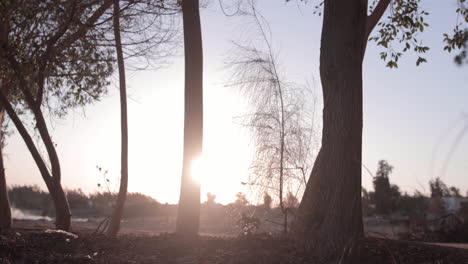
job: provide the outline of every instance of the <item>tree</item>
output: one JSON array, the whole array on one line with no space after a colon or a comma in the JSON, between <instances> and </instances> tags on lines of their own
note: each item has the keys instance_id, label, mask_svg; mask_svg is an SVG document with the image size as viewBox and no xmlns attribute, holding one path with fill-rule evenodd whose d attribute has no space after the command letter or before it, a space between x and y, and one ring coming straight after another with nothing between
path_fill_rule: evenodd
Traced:
<instances>
[{"instance_id":1,"label":"tree","mask_svg":"<svg viewBox=\"0 0 468 264\"><path fill-rule=\"evenodd\" d=\"M237 192L239 193L236 193L236 199L234 203L236 205L240 207L245 206L249 204L249 201L247 199L245 194L241 192Z\"/></svg>"},{"instance_id":2,"label":"tree","mask_svg":"<svg viewBox=\"0 0 468 264\"><path fill-rule=\"evenodd\" d=\"M288 193L285 199L284 203L286 208L291 209L297 208L299 204L299 200L298 199L292 192L288 192Z\"/></svg>"},{"instance_id":3,"label":"tree","mask_svg":"<svg viewBox=\"0 0 468 264\"><path fill-rule=\"evenodd\" d=\"M125 202L127 194L128 180L128 132L127 109L127 99L125 73L125 68L120 31L120 11L119 0L114 0L113 26L114 30L115 43L119 74L120 105L121 113L120 112L121 120L121 168L120 187L115 206L108 230L108 235L112 237L116 236L120 228L120 223L122 219Z\"/></svg>"},{"instance_id":4,"label":"tree","mask_svg":"<svg viewBox=\"0 0 468 264\"><path fill-rule=\"evenodd\" d=\"M203 130L203 57L201 29L199 7L199 0L181 0L182 9L184 36L185 66L185 101L184 124L184 137L183 160L180 195L176 228L178 234L189 236L194 236L198 234L199 227L200 207L200 186L191 175L192 162L202 154Z\"/></svg>"},{"instance_id":5,"label":"tree","mask_svg":"<svg viewBox=\"0 0 468 264\"><path fill-rule=\"evenodd\" d=\"M264 192L263 201L263 206L268 210L270 210L272 205L272 197L266 192Z\"/></svg>"},{"instance_id":6,"label":"tree","mask_svg":"<svg viewBox=\"0 0 468 264\"><path fill-rule=\"evenodd\" d=\"M460 190L460 189L454 186L450 187L447 186L440 178L441 177L436 177L436 178L429 181L429 185L431 193L431 197L441 198L444 197L461 197Z\"/></svg>"},{"instance_id":7,"label":"tree","mask_svg":"<svg viewBox=\"0 0 468 264\"><path fill-rule=\"evenodd\" d=\"M6 180L5 173L5 169L3 159L4 133L3 129L4 117L5 113L3 109L2 105L0 105L0 229L7 229L11 228L12 223L11 214L11 210L8 195ZM0 87L2 87L2 81L0 77Z\"/></svg>"},{"instance_id":8,"label":"tree","mask_svg":"<svg viewBox=\"0 0 468 264\"><path fill-rule=\"evenodd\" d=\"M108 36L113 29L111 15L106 13L114 0L86 1L69 0L60 2L43 0L23 3L12 1L2 1L2 8L2 35L9 36L1 39L0 52L0 65L5 65L6 71L2 69L2 77L7 83L3 85L0 95L0 102L6 109L10 118L23 138L37 165L53 199L57 209L57 228L68 229L70 224L70 212L60 182L61 174L59 157L45 120L45 115L63 117L69 109L96 101L104 94L109 83L108 78L112 73L114 38ZM154 53L158 56L149 56L155 48L167 43L174 35L170 28L162 27L161 18L175 10L165 11L161 3L142 1L124 1L125 5L121 8L126 11L123 27L128 40L122 45L127 58L142 56L146 58L168 56L169 52ZM30 111L36 123L35 128L38 132L47 151L47 159L41 156L28 131L18 115L24 110ZM157 14L151 17L147 14ZM46 165L50 161L50 168ZM130 23L138 20L138 23Z\"/></svg>"},{"instance_id":9,"label":"tree","mask_svg":"<svg viewBox=\"0 0 468 264\"><path fill-rule=\"evenodd\" d=\"M323 94L324 109L323 114L322 144L306 188L299 210L299 221L303 224L296 230L297 240L311 253L326 262L337 262L347 254L337 256L336 252L351 252L356 244L357 239L363 235L363 228L361 212L361 183L363 106L362 95L362 63L369 39L385 50L379 54L389 68L396 68L403 53L412 50L420 55L416 61L416 66L427 61L421 56L430 48L422 45L417 36L429 25L423 20L429 13L420 8L420 0L413 1L397 0L382 0L370 2L354 0L325 0L319 4L319 8L323 7L323 19L320 55L320 72ZM376 25L379 29L375 37L369 37ZM380 21L390 5L386 20ZM457 1L463 4L463 0Z\"/></svg>"},{"instance_id":10,"label":"tree","mask_svg":"<svg viewBox=\"0 0 468 264\"><path fill-rule=\"evenodd\" d=\"M337 262L343 257L335 252L350 252L358 238L363 236L363 229L361 199L362 130L363 119L362 82L362 64L369 36L381 18L391 1L381 0L376 4L371 13L367 15L368 5L367 1L325 0L323 4L323 20L320 56L320 74L322 86L324 107L323 112L322 144L313 168L300 206L298 219L301 223L296 230L296 238L306 249L321 260L333 263ZM397 25L399 29L409 29L409 41L413 40L411 30L415 28L413 23ZM392 14L396 18L404 11L407 16L409 8L404 8ZM391 61L398 60L398 54L391 53L389 57ZM383 42L391 40L394 32L389 32ZM409 4L413 2L395 1L396 6L402 2ZM409 15L416 11L410 10ZM394 66L393 62L388 66Z\"/></svg>"},{"instance_id":11,"label":"tree","mask_svg":"<svg viewBox=\"0 0 468 264\"><path fill-rule=\"evenodd\" d=\"M104 88L107 84L107 77L112 73L112 68L108 62L110 54L106 48L96 48L99 34L94 26L103 15L112 2L111 0L104 1L66 1L62 2L48 1L36 1L22 2L6 1L2 2L1 16L5 22L0 35L7 37L1 39L0 48L0 62L9 69L4 75L3 86L0 92L0 102L25 142L39 169L51 196L56 210L56 225L58 229L69 230L71 215L65 193L61 185L61 172L59 158L42 110L45 105L52 114L64 115L69 108L86 104L98 98L104 92ZM46 161L41 155L30 134L18 116L18 110L12 105L8 94L17 92L21 95L19 107L23 106L30 111L34 118L36 128L46 149L50 168L48 168ZM65 86L69 89L61 89Z\"/></svg>"},{"instance_id":12,"label":"tree","mask_svg":"<svg viewBox=\"0 0 468 264\"><path fill-rule=\"evenodd\" d=\"M431 197L435 197L438 198L450 196L450 191L446 184L438 177L434 179L429 181L429 184L431 193Z\"/></svg>"},{"instance_id":13,"label":"tree","mask_svg":"<svg viewBox=\"0 0 468 264\"><path fill-rule=\"evenodd\" d=\"M373 179L374 191L371 195L372 199L375 204L375 213L382 215L389 215L397 209L398 201L401 195L398 186L389 183L389 176L393 169L393 167L388 162L384 160L380 160L378 164L378 169L374 178Z\"/></svg>"},{"instance_id":14,"label":"tree","mask_svg":"<svg viewBox=\"0 0 468 264\"><path fill-rule=\"evenodd\" d=\"M208 192L207 195L207 199L206 203L207 205L212 207L213 206L216 204L215 198L216 200L216 195L211 193L212 192Z\"/></svg>"},{"instance_id":15,"label":"tree","mask_svg":"<svg viewBox=\"0 0 468 264\"><path fill-rule=\"evenodd\" d=\"M450 196L454 197L458 197L458 198L462 197L460 191L460 189L454 186L453 186L449 188L450 194Z\"/></svg>"},{"instance_id":16,"label":"tree","mask_svg":"<svg viewBox=\"0 0 468 264\"><path fill-rule=\"evenodd\" d=\"M459 22L457 20L457 24L453 30L452 34L449 35L448 33L444 34L444 38L443 40L446 44L444 50L450 52L456 50L460 50L460 52L456 55L454 59L456 63L460 65L468 63L468 57L467 59L468 51L468 28L463 28L463 22ZM457 18L461 17L464 22L468 24L468 4L463 0L457 0L457 10L456 8Z\"/></svg>"},{"instance_id":17,"label":"tree","mask_svg":"<svg viewBox=\"0 0 468 264\"><path fill-rule=\"evenodd\" d=\"M241 12L251 20L252 20L258 35L245 44L235 43L235 48L228 63L232 70L231 85L240 88L250 100L253 110L243 117L243 125L251 129L255 139L255 156L251 166L252 173L247 184L261 192L270 191L276 192L274 197L278 203L283 214L283 232L288 233L287 221L289 210L284 204L286 193L293 191L297 194L305 187L313 158L314 115L313 110L308 108L309 103L308 99L311 92L308 86L286 81L283 75L272 45L271 33L266 19L257 11L254 1L250 0L248 4L248 9ZM316 108L314 103L311 108Z\"/></svg>"}]
</instances>

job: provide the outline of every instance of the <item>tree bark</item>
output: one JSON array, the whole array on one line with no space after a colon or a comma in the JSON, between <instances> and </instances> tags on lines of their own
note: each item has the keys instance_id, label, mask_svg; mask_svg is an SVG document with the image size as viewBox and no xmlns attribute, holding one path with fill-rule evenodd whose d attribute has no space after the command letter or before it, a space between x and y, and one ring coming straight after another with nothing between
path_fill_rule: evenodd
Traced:
<instances>
[{"instance_id":1,"label":"tree bark","mask_svg":"<svg viewBox=\"0 0 468 264\"><path fill-rule=\"evenodd\" d=\"M202 87L203 74L202 41L199 8L199 0L183 0L182 5L184 36L185 66L185 102L183 162L180 197L178 209L178 214L176 228L177 234L193 236L198 234L199 227L200 205L200 184L194 180L191 174L192 162L202 154L203 128L203 85Z\"/></svg>"},{"instance_id":2,"label":"tree bark","mask_svg":"<svg viewBox=\"0 0 468 264\"><path fill-rule=\"evenodd\" d=\"M0 230L5 229L10 229L12 225L11 210L8 195L8 191L6 181L5 169L3 159L3 128L4 116L5 112L2 106L0 104ZM0 87L1 85L1 79L0 81Z\"/></svg>"},{"instance_id":3,"label":"tree bark","mask_svg":"<svg viewBox=\"0 0 468 264\"><path fill-rule=\"evenodd\" d=\"M316 160L301 203L299 209L299 217L295 232L299 242L313 255L326 263L336 263L342 260L343 255L355 246L355 241L363 235L363 227L361 211L361 177L363 104L362 93L362 61L365 48L367 0L326 0L324 6L324 14L321 43L320 66L320 73L324 99L322 145Z\"/></svg>"},{"instance_id":4,"label":"tree bark","mask_svg":"<svg viewBox=\"0 0 468 264\"><path fill-rule=\"evenodd\" d=\"M116 236L120 228L120 224L123 214L124 206L127 194L128 180L128 139L127 104L126 85L124 60L120 32L120 15L119 0L114 0L114 32L118 65L119 73L120 97L121 113L121 170L120 187L115 208L114 207L113 215L111 219L108 231L108 235L112 237Z\"/></svg>"}]
</instances>

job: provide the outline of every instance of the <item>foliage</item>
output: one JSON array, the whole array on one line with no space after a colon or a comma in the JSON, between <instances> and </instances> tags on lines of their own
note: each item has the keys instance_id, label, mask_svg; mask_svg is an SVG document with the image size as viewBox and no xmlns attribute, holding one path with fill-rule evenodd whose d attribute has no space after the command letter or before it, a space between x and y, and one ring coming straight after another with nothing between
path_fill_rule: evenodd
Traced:
<instances>
[{"instance_id":1,"label":"foliage","mask_svg":"<svg viewBox=\"0 0 468 264\"><path fill-rule=\"evenodd\" d=\"M263 204L266 209L271 209L272 205L272 197L266 192L264 192L263 200Z\"/></svg>"},{"instance_id":2,"label":"foliage","mask_svg":"<svg viewBox=\"0 0 468 264\"><path fill-rule=\"evenodd\" d=\"M289 209L293 209L298 207L299 205L299 201L297 197L291 192L288 192L287 194L284 202L285 208Z\"/></svg>"},{"instance_id":3,"label":"foliage","mask_svg":"<svg viewBox=\"0 0 468 264\"><path fill-rule=\"evenodd\" d=\"M67 191L67 197L71 210L76 209L86 209L90 208L91 204L91 201L90 201L88 196L80 189L75 189L77 190L71 190Z\"/></svg>"},{"instance_id":4,"label":"foliage","mask_svg":"<svg viewBox=\"0 0 468 264\"><path fill-rule=\"evenodd\" d=\"M427 197L425 197L422 193L418 192L417 191L414 195L410 195L406 193L400 196L398 203L398 211L402 213L404 215L411 217L421 217L425 216L427 208Z\"/></svg>"},{"instance_id":5,"label":"foliage","mask_svg":"<svg viewBox=\"0 0 468 264\"><path fill-rule=\"evenodd\" d=\"M98 217L109 216L112 210L116 197L116 193L106 192L97 192L89 195L85 193L80 189L67 191L67 196L73 215L79 217ZM35 211L41 210L42 215L53 216L53 205L49 194L43 191L37 186L14 186L8 190L13 206L19 209ZM156 200L149 196L139 193L128 193L124 211L124 217L129 218L155 216L158 213L160 205Z\"/></svg>"},{"instance_id":6,"label":"foliage","mask_svg":"<svg viewBox=\"0 0 468 264\"><path fill-rule=\"evenodd\" d=\"M460 191L459 188L453 187L453 186L449 188L438 176L437 178L430 180L429 183L431 193L431 197L440 197L438 198L445 197L461 197Z\"/></svg>"},{"instance_id":7,"label":"foliage","mask_svg":"<svg viewBox=\"0 0 468 264\"><path fill-rule=\"evenodd\" d=\"M237 221L237 225L241 230L241 235L248 236L252 235L255 231L256 230L260 228L260 220L256 217L247 215L246 213L242 212L240 217Z\"/></svg>"},{"instance_id":8,"label":"foliage","mask_svg":"<svg viewBox=\"0 0 468 264\"><path fill-rule=\"evenodd\" d=\"M41 215L47 215L51 216L53 213L53 207L51 198L48 193L44 192L37 186L14 186L8 190L8 195L10 199L12 206L20 209L31 210L41 210Z\"/></svg>"},{"instance_id":9,"label":"foliage","mask_svg":"<svg viewBox=\"0 0 468 264\"><path fill-rule=\"evenodd\" d=\"M238 192L236 195L236 199L234 203L235 205L240 206L245 206L249 204L249 201L247 199L245 194L241 192Z\"/></svg>"},{"instance_id":10,"label":"foliage","mask_svg":"<svg viewBox=\"0 0 468 264\"><path fill-rule=\"evenodd\" d=\"M382 215L388 215L395 211L397 207L397 202L401 195L398 186L390 184L389 180L389 176L393 169L393 168L388 162L384 160L380 160L378 164L378 169L374 178L373 179L374 191L373 195L373 199L375 202L375 213Z\"/></svg>"},{"instance_id":11,"label":"foliage","mask_svg":"<svg viewBox=\"0 0 468 264\"><path fill-rule=\"evenodd\" d=\"M78 39L73 37L83 26L83 21L87 21L97 8L98 4L93 1L59 1L4 1L3 15L8 19L8 39L3 40L0 59L2 64L9 65L12 70L6 73L10 88L14 90L29 90L39 104L43 104L54 114L61 116L67 113L67 109L89 103L96 100L104 93L109 83L108 78L113 72L113 54L110 48L99 45L102 34L97 27L89 28ZM18 78L24 78L28 87L19 87ZM73 39L72 44L67 41Z\"/></svg>"},{"instance_id":12,"label":"foliage","mask_svg":"<svg viewBox=\"0 0 468 264\"><path fill-rule=\"evenodd\" d=\"M215 205L216 203L215 198L216 200L216 195L211 193L212 192L208 192L207 195L207 199L206 204L210 206Z\"/></svg>"},{"instance_id":13,"label":"foliage","mask_svg":"<svg viewBox=\"0 0 468 264\"><path fill-rule=\"evenodd\" d=\"M405 52L411 51L415 52L418 56L416 60L416 67L427 61L425 54L430 48L423 44L420 36L429 25L426 20L429 14L421 5L422 0L389 0L389 5L386 11L385 19L381 19L377 24L376 34L367 39L383 49L380 53L380 58L385 62L387 67L392 68L398 68L398 64L399 60ZM456 0L457 6L455 10L456 16L456 24L451 33L444 33L442 39L445 44L444 50L450 52L457 50L461 50L454 58L456 63L460 65L468 62L467 58L468 52L468 6L466 0ZM371 15L380 2L386 0L371 0L368 10ZM315 6L314 14L322 15L322 10L324 1L320 1ZM306 2L309 0L302 0L301 1ZM287 3L291 0L285 0Z\"/></svg>"},{"instance_id":14,"label":"foliage","mask_svg":"<svg viewBox=\"0 0 468 264\"><path fill-rule=\"evenodd\" d=\"M457 15L457 23L453 30L452 34L445 33L443 36L443 40L445 44L444 50L451 52L455 50L460 50L460 53L455 56L455 62L460 65L468 62L467 60L468 40L468 31L467 27L468 21L468 6L465 0L457 0L457 7L456 11ZM460 23L459 18L463 19Z\"/></svg>"},{"instance_id":15,"label":"foliage","mask_svg":"<svg viewBox=\"0 0 468 264\"><path fill-rule=\"evenodd\" d=\"M430 14L421 7L421 0L410 1L404 0L392 0L388 8L388 14L385 20L377 24L378 28L376 35L368 39L384 49L379 55L382 60L387 62L386 66L390 68L398 67L398 61L405 52L412 50L419 55L416 61L416 65L426 62L423 54L429 50L428 46L423 45L422 41L418 40L419 36L429 24L424 19ZM374 1L370 7L371 12L374 8L377 1Z\"/></svg>"}]
</instances>

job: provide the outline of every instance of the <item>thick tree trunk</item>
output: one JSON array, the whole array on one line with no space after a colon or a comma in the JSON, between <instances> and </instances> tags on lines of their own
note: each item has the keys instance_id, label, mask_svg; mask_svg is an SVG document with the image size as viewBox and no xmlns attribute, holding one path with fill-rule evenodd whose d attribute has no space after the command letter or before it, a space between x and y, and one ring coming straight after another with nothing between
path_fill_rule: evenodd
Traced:
<instances>
[{"instance_id":1,"label":"thick tree trunk","mask_svg":"<svg viewBox=\"0 0 468 264\"><path fill-rule=\"evenodd\" d=\"M361 178L363 101L362 96L362 61L364 50L367 1L363 0L326 0L324 7L324 18L322 32L320 64L320 71L324 100L322 146L315 163L303 198L299 208L299 223L296 223L296 236L309 252L319 258L326 263L337 263L347 250L352 249L357 238L363 236L363 227L361 209Z\"/></svg>"},{"instance_id":2,"label":"thick tree trunk","mask_svg":"<svg viewBox=\"0 0 468 264\"><path fill-rule=\"evenodd\" d=\"M200 19L199 8L199 0L183 0L182 4L184 35L185 65L185 106L183 163L181 184L181 188L177 219L176 232L182 235L194 235L198 234L199 227L200 205L200 185L192 178L191 169L193 161L202 154L203 126L203 93L202 78L203 70L202 43Z\"/></svg>"},{"instance_id":3,"label":"thick tree trunk","mask_svg":"<svg viewBox=\"0 0 468 264\"><path fill-rule=\"evenodd\" d=\"M5 169L3 159L3 132L2 127L3 129L4 116L5 112L2 106L0 104L0 229L7 229L11 228L12 224L11 211L10 205L8 197L8 192L6 182ZM1 87L1 80L0 85Z\"/></svg>"},{"instance_id":4,"label":"thick tree trunk","mask_svg":"<svg viewBox=\"0 0 468 264\"><path fill-rule=\"evenodd\" d=\"M114 237L116 236L120 228L120 224L123 214L124 206L127 194L128 178L128 136L127 113L127 102L124 59L123 54L120 33L120 15L119 0L114 0L114 31L119 74L120 97L121 113L121 172L120 187L115 208L114 207L113 215L111 219L108 231L108 235Z\"/></svg>"}]
</instances>

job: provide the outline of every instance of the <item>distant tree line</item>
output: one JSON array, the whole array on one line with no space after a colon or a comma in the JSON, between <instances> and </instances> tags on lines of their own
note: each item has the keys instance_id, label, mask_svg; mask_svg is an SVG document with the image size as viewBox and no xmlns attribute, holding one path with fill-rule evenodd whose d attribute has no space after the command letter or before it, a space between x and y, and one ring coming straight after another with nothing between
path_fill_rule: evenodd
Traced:
<instances>
[{"instance_id":1,"label":"distant tree line","mask_svg":"<svg viewBox=\"0 0 468 264\"><path fill-rule=\"evenodd\" d=\"M67 190L66 194L73 217L107 217L111 216L117 197L117 193L103 192L97 192L90 194L86 194L81 189ZM8 192L13 207L23 210L27 210L44 216L55 217L55 212L52 199L49 194L36 186L13 186ZM124 218L150 217L159 215L160 203L150 196L139 193L128 193L124 209Z\"/></svg>"},{"instance_id":2,"label":"distant tree line","mask_svg":"<svg viewBox=\"0 0 468 264\"><path fill-rule=\"evenodd\" d=\"M424 217L427 211L429 204L429 198L437 199L444 197L462 197L459 188L453 186L449 188L440 178L436 178L429 181L430 193L428 197L419 191L417 191L412 195L406 192L402 192L398 186L390 183L390 177L393 167L386 160L380 160L378 164L378 168L376 173L373 177L373 183L374 191L367 191L364 187L362 190L362 204L363 216L374 216L378 215L383 216L398 215L410 217Z\"/></svg>"}]
</instances>

